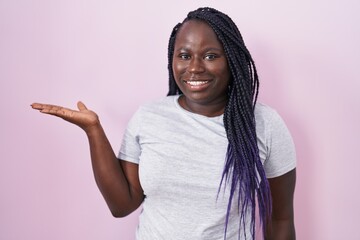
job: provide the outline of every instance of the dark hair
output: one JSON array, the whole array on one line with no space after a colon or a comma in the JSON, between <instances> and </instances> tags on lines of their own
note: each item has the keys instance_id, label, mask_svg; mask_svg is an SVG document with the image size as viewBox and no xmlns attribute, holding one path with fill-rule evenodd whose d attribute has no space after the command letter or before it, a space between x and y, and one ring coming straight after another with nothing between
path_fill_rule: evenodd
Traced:
<instances>
[{"instance_id":1,"label":"dark hair","mask_svg":"<svg viewBox=\"0 0 360 240\"><path fill-rule=\"evenodd\" d=\"M225 187L227 182L231 183L226 217L224 239L226 239L226 235L230 212L235 193L239 193L235 201L239 209L240 215L240 225L245 229L246 223L245 217L249 209L251 213L251 233L253 240L255 237L255 222L256 196L259 209L259 214L263 232L265 234L266 227L271 218L271 195L269 186L259 154L257 143L256 127L255 120L254 111L259 89L259 82L257 73L254 62L250 54L245 45L241 35L237 27L230 17L223 13L213 8L200 8L196 10L189 12L185 20L174 27L169 40L168 51L169 89L168 96L173 95L182 94L174 79L172 65L176 35L179 29L184 22L195 19L205 21L213 30L222 44L226 55L231 75L228 94L228 101L225 108L223 120L228 140L228 145L223 173L219 188L219 192L222 185Z\"/></svg>"}]
</instances>

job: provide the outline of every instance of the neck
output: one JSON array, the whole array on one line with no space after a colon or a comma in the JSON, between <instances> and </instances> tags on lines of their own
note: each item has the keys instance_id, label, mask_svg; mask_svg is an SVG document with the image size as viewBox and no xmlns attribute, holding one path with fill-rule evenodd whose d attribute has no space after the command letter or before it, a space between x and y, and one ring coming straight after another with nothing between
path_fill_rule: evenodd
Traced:
<instances>
[{"instance_id":1,"label":"neck","mask_svg":"<svg viewBox=\"0 0 360 240\"><path fill-rule=\"evenodd\" d=\"M226 105L228 101L228 97L211 103L205 103L189 101L183 94L182 96L180 96L178 101L179 101L180 106L187 110L188 111L205 116L210 117L214 117L219 116L224 113L224 110Z\"/></svg>"}]
</instances>

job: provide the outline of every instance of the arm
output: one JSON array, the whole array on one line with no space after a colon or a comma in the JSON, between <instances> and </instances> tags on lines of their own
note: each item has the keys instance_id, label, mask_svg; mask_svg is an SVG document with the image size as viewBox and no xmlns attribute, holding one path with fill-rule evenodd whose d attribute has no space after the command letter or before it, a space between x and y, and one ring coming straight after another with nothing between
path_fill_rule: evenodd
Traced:
<instances>
[{"instance_id":1,"label":"arm","mask_svg":"<svg viewBox=\"0 0 360 240\"><path fill-rule=\"evenodd\" d=\"M112 213L116 217L123 217L129 214L141 205L144 198L138 175L138 165L123 161L118 161L101 125L98 116L94 112L87 109L83 103L79 102L78 105L79 111L77 111L53 105L33 103L32 107L43 113L53 115L61 118L82 128L87 135L90 147L91 158L94 175L96 183Z\"/></svg>"},{"instance_id":2,"label":"arm","mask_svg":"<svg viewBox=\"0 0 360 240\"><path fill-rule=\"evenodd\" d=\"M138 174L138 164L136 164L124 161L119 161L116 157L106 136L100 124L87 133L90 147L91 158L95 179L98 186L114 217L123 217L131 213L139 207L143 200L143 191L140 184Z\"/></svg>"},{"instance_id":3,"label":"arm","mask_svg":"<svg viewBox=\"0 0 360 240\"><path fill-rule=\"evenodd\" d=\"M267 233L265 239L268 240L296 240L294 221L293 199L296 179L296 171L295 169L281 176L269 179L268 179L270 186L272 198L272 218L267 230Z\"/></svg>"}]
</instances>

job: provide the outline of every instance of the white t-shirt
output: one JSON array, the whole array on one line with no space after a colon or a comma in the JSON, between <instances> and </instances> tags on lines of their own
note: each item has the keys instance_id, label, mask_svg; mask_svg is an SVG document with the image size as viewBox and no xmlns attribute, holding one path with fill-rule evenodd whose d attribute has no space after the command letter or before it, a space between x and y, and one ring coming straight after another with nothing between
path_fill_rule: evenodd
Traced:
<instances>
[{"instance_id":1,"label":"white t-shirt","mask_svg":"<svg viewBox=\"0 0 360 240\"><path fill-rule=\"evenodd\" d=\"M223 239L229 192L229 186L225 191L221 190L218 196L218 191L224 166L228 142L223 121L223 115L215 117L208 117L190 112L182 108L178 102L178 96L168 96L156 102L142 106L134 115L128 124L120 150L118 158L127 161L139 164L139 178L146 197L145 198L136 235L138 240L180 240L195 239L214 240ZM267 177L271 178L283 175L296 167L295 148L289 132L281 117L272 109L265 105L258 103L255 109L255 115L259 152ZM230 215L227 232L227 239L238 239L239 227L239 217L235 204ZM246 235L251 238L250 229L248 229ZM242 231L240 239L245 239Z\"/></svg>"}]
</instances>

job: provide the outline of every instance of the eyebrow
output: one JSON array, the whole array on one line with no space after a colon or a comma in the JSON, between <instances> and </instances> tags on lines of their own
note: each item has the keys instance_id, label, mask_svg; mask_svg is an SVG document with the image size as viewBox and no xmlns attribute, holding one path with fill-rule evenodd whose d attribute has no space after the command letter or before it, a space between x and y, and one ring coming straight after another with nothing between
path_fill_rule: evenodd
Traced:
<instances>
[{"instance_id":1,"label":"eyebrow","mask_svg":"<svg viewBox=\"0 0 360 240\"><path fill-rule=\"evenodd\" d=\"M220 48L208 47L210 48L206 48L205 47L204 52L215 51L224 52L224 50ZM176 49L173 50L176 51L188 51L191 49L187 47L180 47Z\"/></svg>"}]
</instances>

